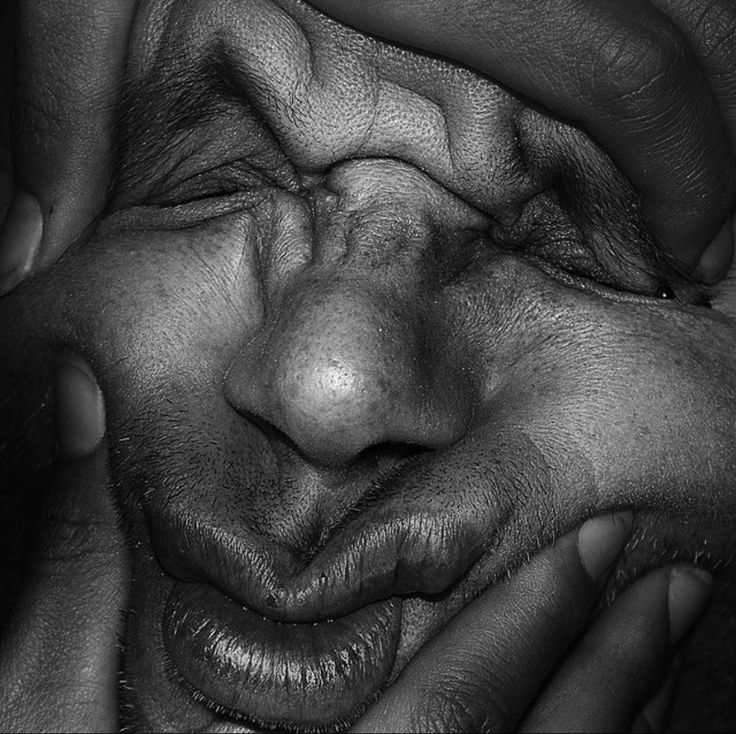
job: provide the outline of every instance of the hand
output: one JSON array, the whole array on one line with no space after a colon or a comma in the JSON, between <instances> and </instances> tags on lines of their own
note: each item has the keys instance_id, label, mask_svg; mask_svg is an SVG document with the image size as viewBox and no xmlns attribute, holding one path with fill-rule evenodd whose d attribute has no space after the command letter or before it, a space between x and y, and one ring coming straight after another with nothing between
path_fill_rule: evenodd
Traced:
<instances>
[{"instance_id":1,"label":"hand","mask_svg":"<svg viewBox=\"0 0 736 734\"><path fill-rule=\"evenodd\" d=\"M628 537L630 520L625 516L595 518L533 559L511 579L488 590L456 616L451 623L415 656L399 678L357 723L353 731L375 732L388 731L512 731L521 725L522 731L612 731L649 730L660 725L670 686L663 684L675 645L682 639L709 597L710 579L703 571L684 567L658 569L635 583L593 623L560 666L573 639L582 631L610 567Z\"/></svg>"},{"instance_id":2,"label":"hand","mask_svg":"<svg viewBox=\"0 0 736 734\"><path fill-rule=\"evenodd\" d=\"M521 723L526 731L627 729L666 673L674 646L681 640L708 599L709 581L702 571L684 567L657 570L637 582L598 619L569 653L569 644L587 624L591 608L616 557L628 537L630 520L625 516L595 518L538 555L509 580L488 590L462 611L416 655L394 685L356 722L355 731L388 731L507 730ZM119 530L108 484L102 396L87 366L74 356L63 355L57 371L56 400L59 461L44 504L46 522L30 565L30 572L2 641L0 656L0 731L118 731L117 641L120 637L128 576L124 540ZM554 667L559 666L541 694L537 695ZM662 709L660 695L647 710Z\"/></svg>"},{"instance_id":3,"label":"hand","mask_svg":"<svg viewBox=\"0 0 736 734\"><path fill-rule=\"evenodd\" d=\"M16 64L14 86L13 150L16 173L16 193L0 235L0 295L9 291L32 273L58 259L65 249L80 237L103 208L111 175L113 117L122 79L129 36L138 0L16 0Z\"/></svg>"},{"instance_id":4,"label":"hand","mask_svg":"<svg viewBox=\"0 0 736 734\"><path fill-rule=\"evenodd\" d=\"M733 254L733 212L736 196L736 4L731 0L483 0L311 0L314 6L357 29L461 62L544 105L553 112L584 127L609 154L638 190L653 234L664 251L690 269L700 264L696 275L710 283L725 276Z\"/></svg>"},{"instance_id":5,"label":"hand","mask_svg":"<svg viewBox=\"0 0 736 734\"><path fill-rule=\"evenodd\" d=\"M37 538L28 573L0 645L0 731L119 731L117 699L118 652L117 643L125 605L126 577L126 555L108 486L103 409L101 394L87 367L77 358L65 354L58 365L56 387L58 464L43 501L41 516L46 521Z\"/></svg>"}]
</instances>

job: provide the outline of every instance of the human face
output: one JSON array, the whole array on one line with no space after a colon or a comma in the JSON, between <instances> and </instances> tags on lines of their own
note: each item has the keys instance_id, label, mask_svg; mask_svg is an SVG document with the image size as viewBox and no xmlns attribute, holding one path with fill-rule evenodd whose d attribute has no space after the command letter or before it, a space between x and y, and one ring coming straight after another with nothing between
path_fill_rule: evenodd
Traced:
<instances>
[{"instance_id":1,"label":"human face","mask_svg":"<svg viewBox=\"0 0 736 734\"><path fill-rule=\"evenodd\" d=\"M54 269L3 303L3 324L21 346L7 372L19 373L60 343L82 353L94 367L105 392L115 488L132 553L133 573L124 658L124 715L143 728L178 730L214 729L228 719L310 729L348 724L457 610L535 551L591 514L627 507L637 510L637 540L630 556L632 573L675 553L717 565L733 555L736 386L736 285L730 280L706 293L671 276L653 257L629 187L584 133L545 116L470 71L376 42L329 21L296 0L145 2L131 49L130 80L119 137L119 170L108 217ZM28 387L23 414L45 415L42 397ZM659 298L666 276L677 299Z\"/></svg>"}]
</instances>

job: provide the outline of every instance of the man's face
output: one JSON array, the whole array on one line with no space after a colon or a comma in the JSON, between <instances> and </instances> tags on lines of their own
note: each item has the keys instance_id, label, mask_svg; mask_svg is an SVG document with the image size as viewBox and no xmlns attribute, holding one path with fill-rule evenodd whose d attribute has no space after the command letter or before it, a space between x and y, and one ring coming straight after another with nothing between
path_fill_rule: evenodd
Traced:
<instances>
[{"instance_id":1,"label":"man's face","mask_svg":"<svg viewBox=\"0 0 736 734\"><path fill-rule=\"evenodd\" d=\"M110 210L89 241L70 252L59 265L2 304L5 335L19 345L6 374L15 378L62 343L82 353L96 369L106 397L113 478L134 562L123 666L127 716L150 727L189 730L214 727L224 713L252 722L312 727L348 723L460 607L535 551L591 514L624 507L637 510L637 550L630 553L633 570L676 554L717 565L734 554L736 441L736 279L707 292L678 280L653 256L630 189L585 134L540 113L467 70L373 41L327 20L297 0L161 0L145 6L131 49L130 83L119 134L119 170ZM19 422L41 419L47 409L31 388L17 395Z\"/></svg>"}]
</instances>

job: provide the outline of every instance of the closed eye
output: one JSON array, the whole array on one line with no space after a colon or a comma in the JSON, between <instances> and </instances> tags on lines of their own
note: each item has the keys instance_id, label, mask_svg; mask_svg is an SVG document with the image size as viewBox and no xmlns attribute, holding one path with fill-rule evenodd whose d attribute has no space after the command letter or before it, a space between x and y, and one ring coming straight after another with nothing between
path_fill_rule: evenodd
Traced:
<instances>
[{"instance_id":1,"label":"closed eye","mask_svg":"<svg viewBox=\"0 0 736 734\"><path fill-rule=\"evenodd\" d=\"M505 247L543 266L548 272L561 271L577 279L584 279L625 293L710 308L710 299L707 291L657 252L655 248L643 238L614 239L606 229L583 231L559 205L552 193L544 192L529 201L513 226L508 229L497 225L492 233L493 239Z\"/></svg>"}]
</instances>

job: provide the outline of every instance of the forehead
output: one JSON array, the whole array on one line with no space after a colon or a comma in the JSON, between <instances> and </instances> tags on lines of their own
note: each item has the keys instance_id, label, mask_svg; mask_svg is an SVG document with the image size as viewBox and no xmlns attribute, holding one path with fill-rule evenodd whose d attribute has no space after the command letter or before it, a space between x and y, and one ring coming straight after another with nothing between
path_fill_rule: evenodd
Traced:
<instances>
[{"instance_id":1,"label":"forehead","mask_svg":"<svg viewBox=\"0 0 736 734\"><path fill-rule=\"evenodd\" d=\"M206 120L211 129L215 119L221 127L220 147L240 136L263 140L264 129L301 170L322 172L338 161L358 157L389 157L408 162L499 220L514 221L521 204L544 186L551 166L561 159L579 159L592 169L608 168L608 181L617 176L605 157L579 130L562 124L529 107L501 87L467 69L373 39L333 22L300 0L169 0L148 3L139 19L129 72L128 128L134 132L134 150L143 138L150 149L153 140L193 138L191 131ZM254 119L249 128L234 129L249 115ZM226 130L225 118L234 123Z\"/></svg>"}]
</instances>

